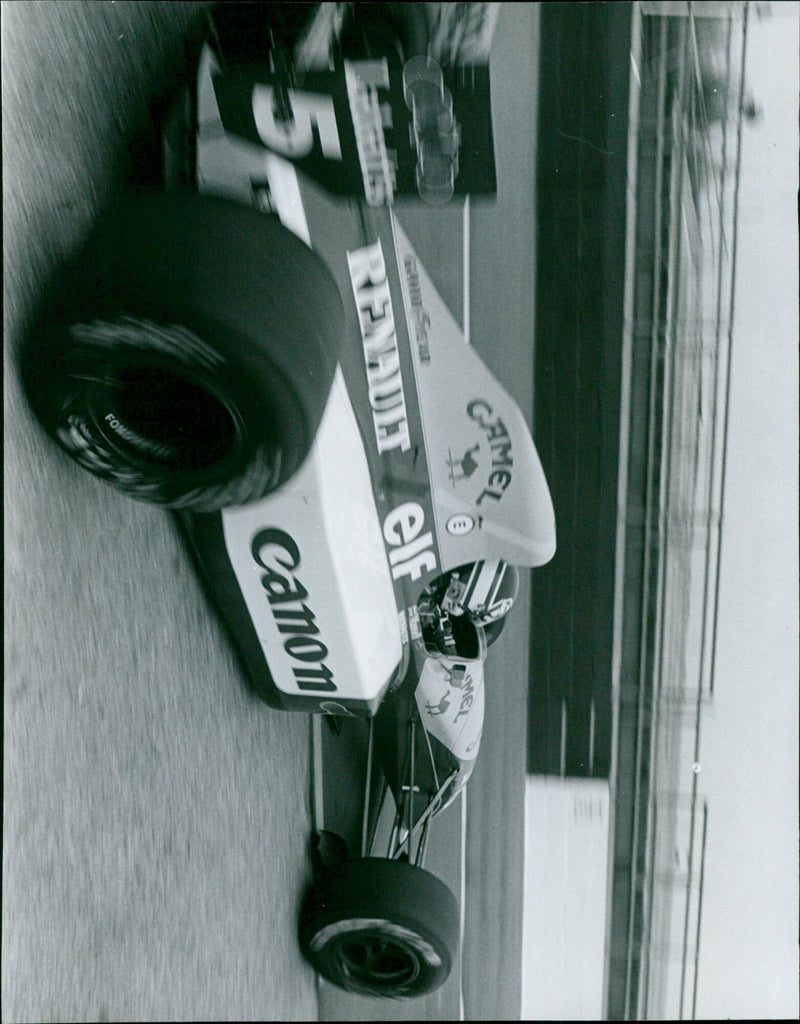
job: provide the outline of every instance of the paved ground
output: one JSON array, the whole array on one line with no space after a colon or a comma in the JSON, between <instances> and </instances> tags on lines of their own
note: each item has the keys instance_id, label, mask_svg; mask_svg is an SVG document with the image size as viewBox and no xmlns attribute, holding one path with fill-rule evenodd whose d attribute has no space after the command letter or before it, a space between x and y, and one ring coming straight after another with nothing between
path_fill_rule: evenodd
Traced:
<instances>
[{"instance_id":1,"label":"paved ground","mask_svg":"<svg viewBox=\"0 0 800 1024\"><path fill-rule=\"evenodd\" d=\"M43 438L23 403L11 355L48 266L78 240L106 195L122 186L131 134L144 117L146 98L159 88L179 53L179 37L198 5L177 3L3 3L3 117L5 380L5 654L2 960L3 1019L9 1021L128 1019L307 1019L317 1017L316 978L301 959L295 937L297 902L308 868L308 720L270 711L247 696L229 646L209 611L167 515L125 499L77 469Z\"/></svg>"}]
</instances>

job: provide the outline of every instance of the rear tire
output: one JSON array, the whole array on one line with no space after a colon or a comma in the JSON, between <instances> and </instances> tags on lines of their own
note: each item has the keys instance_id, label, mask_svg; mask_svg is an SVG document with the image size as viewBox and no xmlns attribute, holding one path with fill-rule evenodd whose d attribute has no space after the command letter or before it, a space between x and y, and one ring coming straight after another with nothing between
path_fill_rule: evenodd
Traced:
<instances>
[{"instance_id":1,"label":"rear tire","mask_svg":"<svg viewBox=\"0 0 800 1024\"><path fill-rule=\"evenodd\" d=\"M258 499L292 477L310 449L330 391L344 328L341 298L332 276L321 260L273 218L220 199L174 193L132 198L110 210L96 225L83 249L52 285L22 355L22 376L29 402L46 431L83 467L132 497L170 508L206 512Z\"/></svg>"},{"instance_id":2,"label":"rear tire","mask_svg":"<svg viewBox=\"0 0 800 1024\"><path fill-rule=\"evenodd\" d=\"M304 955L320 974L343 989L366 995L395 998L419 996L437 989L446 981L458 952L460 931L458 905L448 887L428 871L403 861L374 858L352 861L322 877L307 896L301 917L300 940Z\"/></svg>"}]
</instances>

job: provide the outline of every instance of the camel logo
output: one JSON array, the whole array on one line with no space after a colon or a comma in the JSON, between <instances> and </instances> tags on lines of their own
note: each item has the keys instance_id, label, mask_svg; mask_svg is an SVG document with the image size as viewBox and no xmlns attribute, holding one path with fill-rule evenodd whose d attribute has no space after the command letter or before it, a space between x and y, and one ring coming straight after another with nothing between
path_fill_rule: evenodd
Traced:
<instances>
[{"instance_id":1,"label":"camel logo","mask_svg":"<svg viewBox=\"0 0 800 1024\"><path fill-rule=\"evenodd\" d=\"M482 489L474 500L478 507L486 500L500 501L512 481L513 463L512 439L501 415L486 400L477 398L470 401L466 407L467 416L480 429L479 441L466 449L460 457L449 448L447 462L449 479L454 489L456 485L471 479L478 469L482 470L477 479L482 479Z\"/></svg>"},{"instance_id":2,"label":"camel logo","mask_svg":"<svg viewBox=\"0 0 800 1024\"><path fill-rule=\"evenodd\" d=\"M512 441L502 417L484 399L474 399L467 404L467 416L477 424L482 431L491 451L491 464L488 470L488 478L483 490L476 500L476 504L480 506L486 498L499 502L512 480L513 464Z\"/></svg>"},{"instance_id":3,"label":"camel logo","mask_svg":"<svg viewBox=\"0 0 800 1024\"><path fill-rule=\"evenodd\" d=\"M416 707L424 724L424 728L459 759L475 758L480 740L484 715L483 667L480 660L466 662L447 658L428 658L424 666L415 696Z\"/></svg>"},{"instance_id":4,"label":"camel logo","mask_svg":"<svg viewBox=\"0 0 800 1024\"><path fill-rule=\"evenodd\" d=\"M479 453L480 446L477 442L474 446L466 450L461 458L454 458L452 450L448 449L448 461L449 477L454 486L457 481L468 480L478 468L479 463L475 453Z\"/></svg>"},{"instance_id":5,"label":"camel logo","mask_svg":"<svg viewBox=\"0 0 800 1024\"><path fill-rule=\"evenodd\" d=\"M442 715L449 709L451 702L450 697L452 688L462 690L466 681L468 693L472 693L472 679L466 675L466 665L458 664L445 671L444 681L448 688L437 703L433 704L426 700L426 710L431 717Z\"/></svg>"},{"instance_id":6,"label":"camel logo","mask_svg":"<svg viewBox=\"0 0 800 1024\"><path fill-rule=\"evenodd\" d=\"M426 708L429 715L434 716L445 714L450 705L449 692L445 692L440 700L437 704L432 704L426 700Z\"/></svg>"}]
</instances>

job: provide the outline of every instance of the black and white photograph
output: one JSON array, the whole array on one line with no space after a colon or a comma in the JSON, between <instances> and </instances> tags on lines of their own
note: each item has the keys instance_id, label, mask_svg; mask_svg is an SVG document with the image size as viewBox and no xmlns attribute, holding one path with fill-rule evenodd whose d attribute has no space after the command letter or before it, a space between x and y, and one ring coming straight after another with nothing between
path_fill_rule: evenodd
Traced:
<instances>
[{"instance_id":1,"label":"black and white photograph","mask_svg":"<svg viewBox=\"0 0 800 1024\"><path fill-rule=\"evenodd\" d=\"M501 3L272 3L259 0L6 0L1 7L4 360L4 664L1 996L4 1021L355 1020L780 1020L800 1016L798 517L798 212L800 3L771 0Z\"/></svg>"}]
</instances>

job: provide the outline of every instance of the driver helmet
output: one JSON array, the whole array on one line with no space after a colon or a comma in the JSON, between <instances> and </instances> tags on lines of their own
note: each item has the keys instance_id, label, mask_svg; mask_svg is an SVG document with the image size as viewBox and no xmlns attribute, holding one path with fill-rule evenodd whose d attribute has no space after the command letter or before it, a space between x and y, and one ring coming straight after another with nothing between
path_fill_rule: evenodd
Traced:
<instances>
[{"instance_id":1,"label":"driver helmet","mask_svg":"<svg viewBox=\"0 0 800 1024\"><path fill-rule=\"evenodd\" d=\"M467 615L475 625L483 626L501 619L508 613L517 595L519 587L519 575L516 568L499 559L487 559L461 566L451 572L447 588L441 600L441 607L449 614L455 616Z\"/></svg>"}]
</instances>

